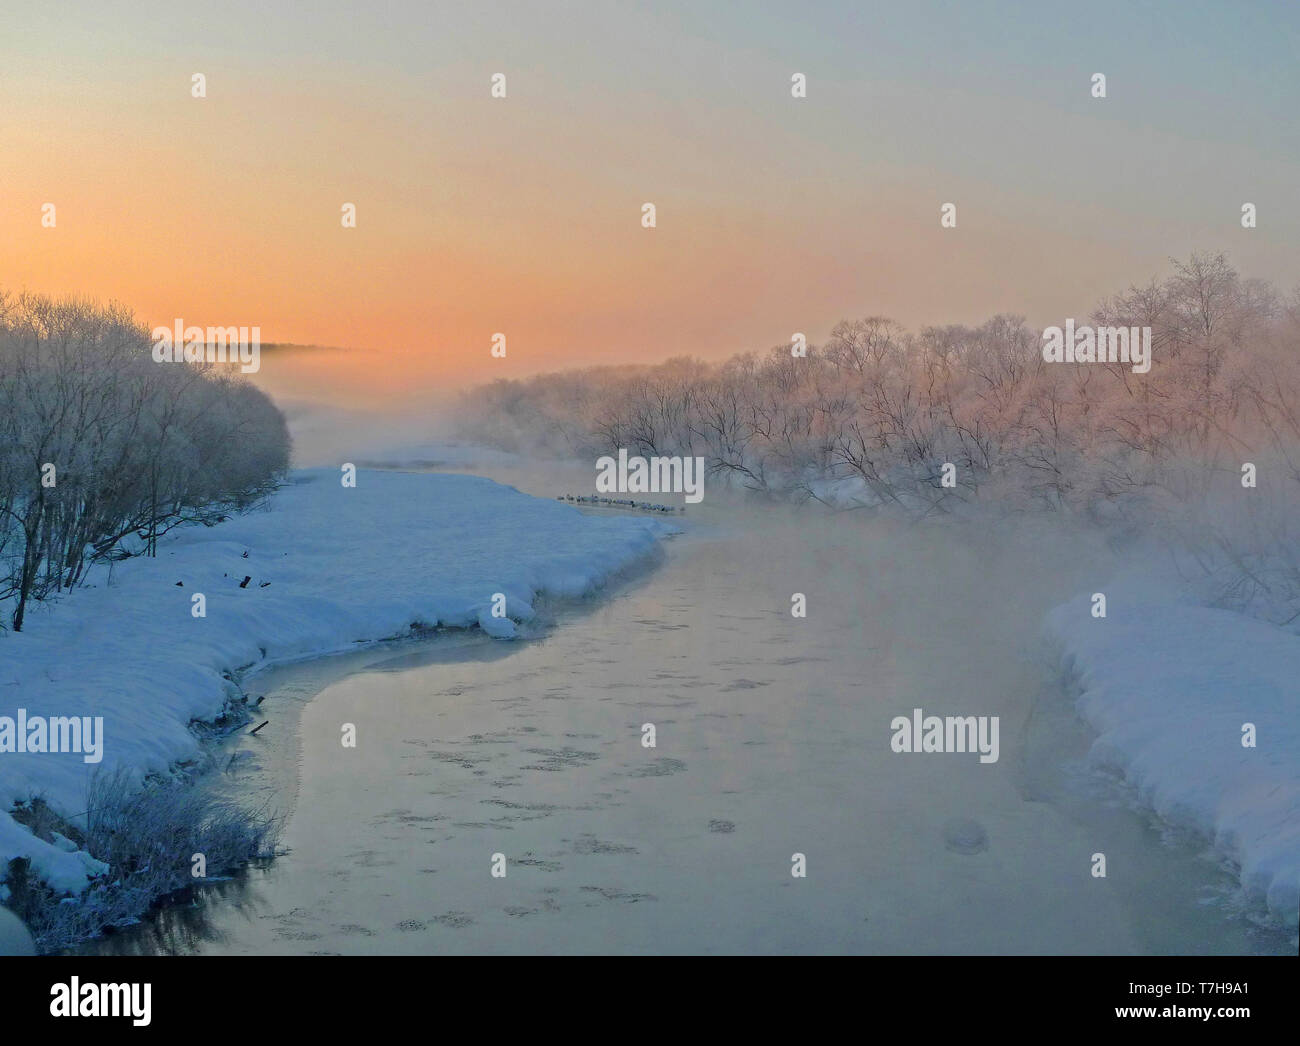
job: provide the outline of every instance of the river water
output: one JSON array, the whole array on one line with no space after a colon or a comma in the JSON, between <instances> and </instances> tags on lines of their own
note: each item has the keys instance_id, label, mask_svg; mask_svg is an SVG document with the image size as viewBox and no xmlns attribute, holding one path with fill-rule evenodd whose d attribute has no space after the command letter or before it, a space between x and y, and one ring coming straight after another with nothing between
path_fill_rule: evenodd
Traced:
<instances>
[{"instance_id":1,"label":"river water","mask_svg":"<svg viewBox=\"0 0 1300 1046\"><path fill-rule=\"evenodd\" d=\"M985 536L869 521L859 515L701 506L656 561L583 603L548 607L519 642L452 633L269 671L253 680L271 726L239 740L218 787L285 812L284 855L94 946L101 951L212 953L1288 953L1294 941L1258 925L1202 842L1165 831L1132 805L1127 790L1085 764L1092 733L1075 716L1036 625L1044 610L1088 586L1110 564L1105 547L1044 530ZM920 707L928 714L999 716L1000 759L987 765L971 754L893 753L890 720ZM357 747L339 744L343 723L356 724ZM807 618L789 612L794 592L807 596ZM1106 878L1091 875L1093 853L1106 854ZM804 855L806 877L791 876L793 854ZM644 746L645 724L653 724L655 748Z\"/></svg>"}]
</instances>

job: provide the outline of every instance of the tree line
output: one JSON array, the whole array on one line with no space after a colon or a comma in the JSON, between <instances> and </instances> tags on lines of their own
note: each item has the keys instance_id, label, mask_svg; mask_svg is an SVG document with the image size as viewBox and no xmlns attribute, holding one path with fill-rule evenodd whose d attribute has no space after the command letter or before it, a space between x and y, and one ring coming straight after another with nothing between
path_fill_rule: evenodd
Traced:
<instances>
[{"instance_id":1,"label":"tree line","mask_svg":"<svg viewBox=\"0 0 1300 1046\"><path fill-rule=\"evenodd\" d=\"M21 631L30 603L81 584L93 565L135 555L155 555L159 538L184 523L214 524L261 501L276 485L288 467L290 444L285 418L264 393L219 366L154 361L149 332L121 305L0 292L0 602L14 631Z\"/></svg>"},{"instance_id":2,"label":"tree line","mask_svg":"<svg viewBox=\"0 0 1300 1046\"><path fill-rule=\"evenodd\" d=\"M1138 525L1163 525L1187 537L1193 569L1215 579L1225 601L1275 603L1270 614L1300 610L1300 292L1285 296L1265 281L1243 278L1222 254L1194 254L1161 279L1127 289L1096 306L1089 318L1100 327L1151 327L1152 368L1138 374L1126 363L1059 364L1043 360L1042 333L1017 316L998 315L977 326L930 326L912 332L881 316L840 322L825 342L796 357L788 344L715 363L679 357L654 366L597 367L484 385L466 395L458 415L467 436L512 451L582 458L616 452L705 456L712 479L759 493L843 505L842 492L853 490L852 504L926 515L969 512L979 503L1017 511L1063 511ZM1255 488L1243 487L1246 464L1260 477ZM944 463L955 465L956 485L944 483Z\"/></svg>"}]
</instances>

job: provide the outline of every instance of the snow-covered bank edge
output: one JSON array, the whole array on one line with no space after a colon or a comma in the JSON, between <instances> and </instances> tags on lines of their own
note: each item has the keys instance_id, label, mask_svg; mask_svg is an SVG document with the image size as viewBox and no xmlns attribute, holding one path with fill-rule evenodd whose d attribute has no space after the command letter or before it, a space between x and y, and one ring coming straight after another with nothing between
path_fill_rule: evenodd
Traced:
<instances>
[{"instance_id":1,"label":"snow-covered bank edge","mask_svg":"<svg viewBox=\"0 0 1300 1046\"><path fill-rule=\"evenodd\" d=\"M1294 930L1300 920L1300 667L1300 637L1232 611L1165 601L1143 601L1111 594L1105 617L1093 617L1091 596L1081 596L1048 613L1043 631L1060 653L1062 674L1082 716L1099 733L1089 756L1094 764L1117 771L1135 788L1139 801L1171 825L1193 830L1211 842L1218 854L1239 869L1240 884L1248 900L1266 907L1271 918Z\"/></svg>"},{"instance_id":2,"label":"snow-covered bank edge","mask_svg":"<svg viewBox=\"0 0 1300 1046\"><path fill-rule=\"evenodd\" d=\"M200 741L191 724L213 721L241 697L237 680L264 666L321 657L425 629L478 627L499 638L514 635L514 622L531 619L537 596L582 598L647 556L676 528L659 520L589 517L564 504L533 498L479 477L359 471L356 488L343 487L337 470L300 470L264 512L172 534L155 560L129 560L34 615L24 633L0 636L0 715L103 717L103 761L90 766L79 753L0 752L0 871L14 857L29 858L32 874L59 894L79 895L107 866L66 841L40 839L9 815L15 801L40 796L65 817L81 811L91 773L125 767L137 776L169 773L200 755ZM204 595L204 617L193 614L197 595Z\"/></svg>"}]
</instances>

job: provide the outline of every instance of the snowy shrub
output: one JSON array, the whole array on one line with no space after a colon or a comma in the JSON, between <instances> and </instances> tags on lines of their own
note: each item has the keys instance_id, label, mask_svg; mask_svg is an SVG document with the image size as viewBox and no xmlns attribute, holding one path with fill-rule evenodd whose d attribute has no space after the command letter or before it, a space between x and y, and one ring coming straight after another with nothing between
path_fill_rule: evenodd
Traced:
<instances>
[{"instance_id":1,"label":"snowy shrub","mask_svg":"<svg viewBox=\"0 0 1300 1046\"><path fill-rule=\"evenodd\" d=\"M0 875L10 891L6 904L25 921L41 951L53 952L99 934L107 927L120 927L137 921L158 899L203 882L192 875L194 854L203 854L209 878L232 872L254 859L270 855L280 823L268 813L252 812L213 795L211 789L191 780L150 781L143 789L135 775L121 770L92 777L86 813L72 824L56 824L79 845L110 868L72 904L27 874L26 860L14 860ZM54 841L60 838L47 807L38 802L29 805L28 828Z\"/></svg>"}]
</instances>

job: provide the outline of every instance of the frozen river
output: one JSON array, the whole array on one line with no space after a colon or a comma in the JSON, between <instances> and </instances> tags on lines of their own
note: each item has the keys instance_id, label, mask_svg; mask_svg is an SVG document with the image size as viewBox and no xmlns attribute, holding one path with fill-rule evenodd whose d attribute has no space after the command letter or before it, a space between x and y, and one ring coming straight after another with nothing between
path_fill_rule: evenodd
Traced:
<instances>
[{"instance_id":1,"label":"frozen river","mask_svg":"<svg viewBox=\"0 0 1300 1046\"><path fill-rule=\"evenodd\" d=\"M239 741L221 786L289 813L279 859L103 943L102 949L215 953L752 953L1284 953L1292 944L1236 910L1235 885L1194 840L1171 837L1130 806L1124 789L1085 768L1090 732L1074 715L1034 628L1044 609L1084 584L1103 552L1025 536L980 547L854 516L700 511L658 562L588 604L548 608L523 642L456 633L266 672L253 682L272 725ZM919 707L934 715L999 716L1001 753L994 764L973 754L892 752L890 721ZM807 618L791 616L792 594L807 596ZM1107 877L1092 877L1092 854L1106 854ZM356 748L341 746L343 723L356 726ZM799 853L807 875L791 875Z\"/></svg>"}]
</instances>

